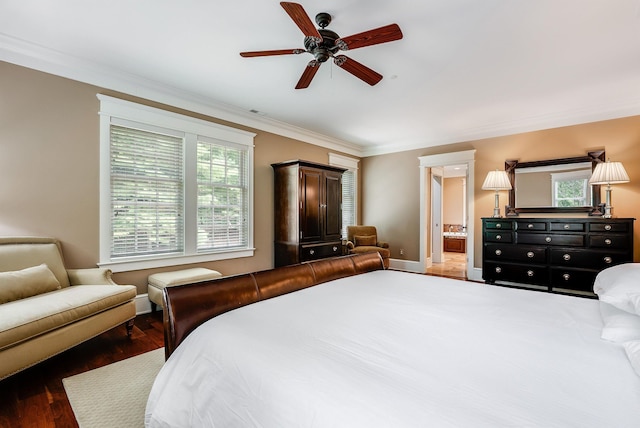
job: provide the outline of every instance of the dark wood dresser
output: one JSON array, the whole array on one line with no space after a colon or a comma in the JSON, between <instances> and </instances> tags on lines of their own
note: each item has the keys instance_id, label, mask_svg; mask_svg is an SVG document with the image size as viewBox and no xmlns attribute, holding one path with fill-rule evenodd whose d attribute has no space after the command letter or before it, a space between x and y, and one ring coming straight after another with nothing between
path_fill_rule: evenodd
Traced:
<instances>
[{"instance_id":1,"label":"dark wood dresser","mask_svg":"<svg viewBox=\"0 0 640 428\"><path fill-rule=\"evenodd\" d=\"M274 171L274 219L275 223L274 238L275 266L278 267L328 257L342 255L341 233L342 225L342 175L345 169L306 161L295 160L281 163L272 164Z\"/></svg>"},{"instance_id":2,"label":"dark wood dresser","mask_svg":"<svg viewBox=\"0 0 640 428\"><path fill-rule=\"evenodd\" d=\"M601 270L614 265L633 261L633 218L620 218L606 219L599 217L587 217L585 218L483 218L483 279L488 283L507 282L545 286L548 291L570 291L592 292L594 279Z\"/></svg>"}]
</instances>

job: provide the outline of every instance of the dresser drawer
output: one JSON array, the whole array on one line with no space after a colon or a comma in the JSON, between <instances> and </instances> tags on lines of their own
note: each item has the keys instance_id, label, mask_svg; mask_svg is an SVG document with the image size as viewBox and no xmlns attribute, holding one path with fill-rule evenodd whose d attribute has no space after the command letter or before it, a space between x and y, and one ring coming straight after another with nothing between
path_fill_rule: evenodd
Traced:
<instances>
[{"instance_id":1,"label":"dresser drawer","mask_svg":"<svg viewBox=\"0 0 640 428\"><path fill-rule=\"evenodd\" d=\"M563 288L568 289L593 292L593 285L597 272L595 271L579 270L555 268L551 268L551 285L555 288Z\"/></svg>"},{"instance_id":2,"label":"dresser drawer","mask_svg":"<svg viewBox=\"0 0 640 428\"><path fill-rule=\"evenodd\" d=\"M488 229L494 230L492 229L503 230L512 230L513 228L513 222L511 221L497 220L488 220L486 221L485 222L485 229L490 230Z\"/></svg>"},{"instance_id":3,"label":"dresser drawer","mask_svg":"<svg viewBox=\"0 0 640 428\"><path fill-rule=\"evenodd\" d=\"M302 245L300 249L300 257L301 261L307 261L314 260L322 258L341 255L341 242L336 242L334 243L328 243L316 244Z\"/></svg>"},{"instance_id":4,"label":"dresser drawer","mask_svg":"<svg viewBox=\"0 0 640 428\"><path fill-rule=\"evenodd\" d=\"M486 244L485 249L485 259L497 261L501 260L521 262L525 262L542 264L546 263L547 250L545 247L504 245L500 244Z\"/></svg>"},{"instance_id":5,"label":"dresser drawer","mask_svg":"<svg viewBox=\"0 0 640 428\"><path fill-rule=\"evenodd\" d=\"M498 242L509 243L513 242L513 236L512 232L507 231L501 232L503 231L486 231L484 235L485 242Z\"/></svg>"},{"instance_id":6,"label":"dresser drawer","mask_svg":"<svg viewBox=\"0 0 640 428\"><path fill-rule=\"evenodd\" d=\"M587 226L583 223L577 222L567 222L565 223L561 222L555 223L555 222L550 224L550 231L565 231L580 232L584 232Z\"/></svg>"},{"instance_id":7,"label":"dresser drawer","mask_svg":"<svg viewBox=\"0 0 640 428\"><path fill-rule=\"evenodd\" d=\"M569 246L582 247L585 243L585 239L584 235L578 234L574 235L568 234L548 234L542 233L538 234L530 233L517 233L517 242L520 244L531 244L555 246Z\"/></svg>"},{"instance_id":8,"label":"dresser drawer","mask_svg":"<svg viewBox=\"0 0 640 428\"><path fill-rule=\"evenodd\" d=\"M547 229L547 223L545 222L541 222L530 221L526 222L518 222L516 223L517 225L516 229L519 230L542 231L546 231Z\"/></svg>"},{"instance_id":9,"label":"dresser drawer","mask_svg":"<svg viewBox=\"0 0 640 428\"><path fill-rule=\"evenodd\" d=\"M589 235L589 247L605 248L622 249L626 249L629 245L629 235L607 234Z\"/></svg>"},{"instance_id":10,"label":"dresser drawer","mask_svg":"<svg viewBox=\"0 0 640 428\"><path fill-rule=\"evenodd\" d=\"M518 264L491 262L486 262L483 267L483 279L491 281L506 281L522 283L527 283L545 285L549 282L547 266L541 266Z\"/></svg>"},{"instance_id":11,"label":"dresser drawer","mask_svg":"<svg viewBox=\"0 0 640 428\"><path fill-rule=\"evenodd\" d=\"M551 249L550 264L565 267L580 267L592 269L601 269L626 262L629 258L625 253L608 251L604 251L564 249Z\"/></svg>"},{"instance_id":12,"label":"dresser drawer","mask_svg":"<svg viewBox=\"0 0 640 428\"><path fill-rule=\"evenodd\" d=\"M629 223L623 222L625 223L601 223L589 223L589 231L594 232L614 232L625 233L629 231Z\"/></svg>"}]
</instances>

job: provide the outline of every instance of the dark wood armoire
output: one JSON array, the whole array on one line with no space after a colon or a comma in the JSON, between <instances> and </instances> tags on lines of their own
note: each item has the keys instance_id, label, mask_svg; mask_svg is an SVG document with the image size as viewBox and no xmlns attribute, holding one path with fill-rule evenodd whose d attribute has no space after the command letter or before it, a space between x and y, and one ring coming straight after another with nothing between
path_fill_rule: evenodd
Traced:
<instances>
[{"instance_id":1,"label":"dark wood armoire","mask_svg":"<svg viewBox=\"0 0 640 428\"><path fill-rule=\"evenodd\" d=\"M275 231L274 242L275 266L278 267L342 254L341 236L342 222L342 175L345 169L301 160L290 161L272 164L274 172L274 189Z\"/></svg>"}]
</instances>

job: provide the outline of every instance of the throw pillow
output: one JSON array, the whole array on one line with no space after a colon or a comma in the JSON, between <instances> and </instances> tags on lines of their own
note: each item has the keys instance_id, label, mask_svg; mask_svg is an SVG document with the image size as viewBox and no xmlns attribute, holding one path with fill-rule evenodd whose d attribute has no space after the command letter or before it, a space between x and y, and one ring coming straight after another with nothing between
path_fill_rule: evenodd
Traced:
<instances>
[{"instance_id":1,"label":"throw pillow","mask_svg":"<svg viewBox=\"0 0 640 428\"><path fill-rule=\"evenodd\" d=\"M59 281L45 263L41 265L27 268L19 271L0 272L0 304L9 302L56 290L61 288Z\"/></svg>"},{"instance_id":2,"label":"throw pillow","mask_svg":"<svg viewBox=\"0 0 640 428\"><path fill-rule=\"evenodd\" d=\"M377 242L377 237L374 235L367 235L363 236L359 235L357 235L353 237L355 242L354 241L355 246L376 246Z\"/></svg>"}]
</instances>

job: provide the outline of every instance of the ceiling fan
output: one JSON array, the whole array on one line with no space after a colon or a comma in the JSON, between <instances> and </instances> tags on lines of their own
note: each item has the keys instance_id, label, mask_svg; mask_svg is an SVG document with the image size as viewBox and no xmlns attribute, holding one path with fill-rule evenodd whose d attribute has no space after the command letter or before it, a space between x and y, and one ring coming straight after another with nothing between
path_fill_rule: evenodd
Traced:
<instances>
[{"instance_id":1,"label":"ceiling fan","mask_svg":"<svg viewBox=\"0 0 640 428\"><path fill-rule=\"evenodd\" d=\"M403 37L401 30L397 24L392 24L342 38L334 32L325 28L330 24L332 18L330 14L322 12L316 15L315 20L320 28L316 29L308 15L300 4L289 2L281 2L280 4L305 35L304 42L304 48L246 52L239 53L243 57L252 57L310 53L315 57L309 62L295 88L300 89L307 88L318 70L321 64L332 58L337 66L343 69L372 86L378 83L384 77L373 70L354 60L343 55L336 55L340 49L344 51L397 40Z\"/></svg>"}]
</instances>

